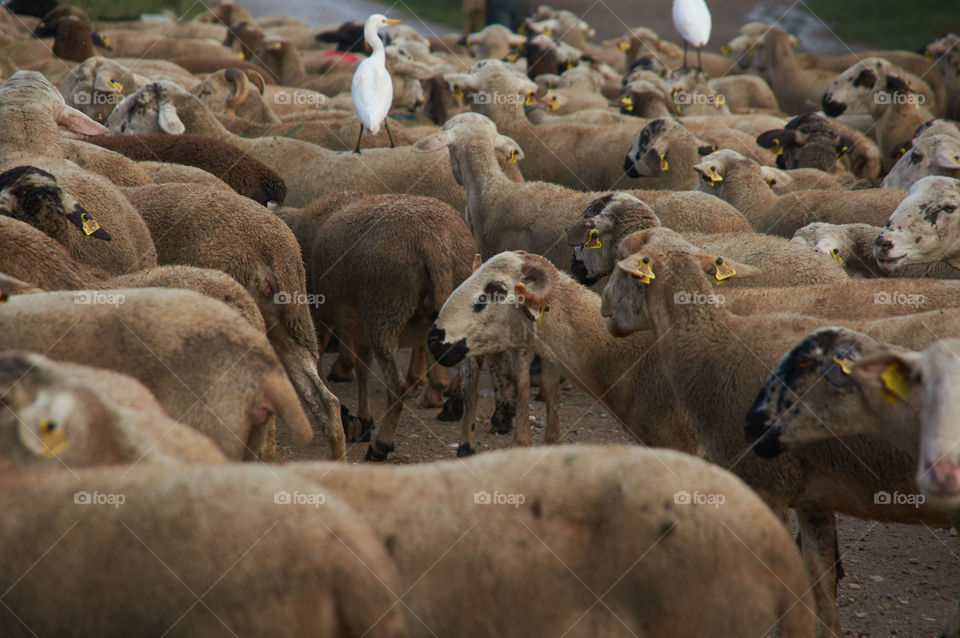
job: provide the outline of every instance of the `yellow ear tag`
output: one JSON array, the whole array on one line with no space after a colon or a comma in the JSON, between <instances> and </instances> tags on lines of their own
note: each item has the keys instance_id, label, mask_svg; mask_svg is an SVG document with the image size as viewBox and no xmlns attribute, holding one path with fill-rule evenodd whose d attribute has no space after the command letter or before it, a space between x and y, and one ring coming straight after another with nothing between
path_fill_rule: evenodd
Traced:
<instances>
[{"instance_id":1,"label":"yellow ear tag","mask_svg":"<svg viewBox=\"0 0 960 638\"><path fill-rule=\"evenodd\" d=\"M622 105L627 112L632 112L634 107L634 103L631 97L625 95L620 101Z\"/></svg>"},{"instance_id":2,"label":"yellow ear tag","mask_svg":"<svg viewBox=\"0 0 960 638\"><path fill-rule=\"evenodd\" d=\"M837 153L837 159L839 159L847 152L848 148L847 146L842 146Z\"/></svg>"},{"instance_id":3,"label":"yellow ear tag","mask_svg":"<svg viewBox=\"0 0 960 638\"><path fill-rule=\"evenodd\" d=\"M928 51L924 51L923 54L927 59L932 60L934 59L934 55Z\"/></svg>"},{"instance_id":4,"label":"yellow ear tag","mask_svg":"<svg viewBox=\"0 0 960 638\"><path fill-rule=\"evenodd\" d=\"M587 242L582 246L586 249L598 249L602 247L602 244L599 239L599 231L596 229L592 229L589 233Z\"/></svg>"},{"instance_id":5,"label":"yellow ear tag","mask_svg":"<svg viewBox=\"0 0 960 638\"><path fill-rule=\"evenodd\" d=\"M773 187L776 183L776 178L772 177L769 177L765 179L768 185L768 186Z\"/></svg>"},{"instance_id":6,"label":"yellow ear tag","mask_svg":"<svg viewBox=\"0 0 960 638\"><path fill-rule=\"evenodd\" d=\"M42 451L45 456L50 457L56 456L62 452L68 447L68 443L65 438L61 430L56 425L48 419L43 419L38 426L42 447Z\"/></svg>"},{"instance_id":7,"label":"yellow ear tag","mask_svg":"<svg viewBox=\"0 0 960 638\"><path fill-rule=\"evenodd\" d=\"M242 50L238 50L236 53L238 59L244 59L245 57Z\"/></svg>"},{"instance_id":8,"label":"yellow ear tag","mask_svg":"<svg viewBox=\"0 0 960 638\"><path fill-rule=\"evenodd\" d=\"M879 393L892 403L897 403L901 400L909 400L909 391L906 379L900 370L900 366L895 362L888 365L881 375L884 386Z\"/></svg>"},{"instance_id":9,"label":"yellow ear tag","mask_svg":"<svg viewBox=\"0 0 960 638\"><path fill-rule=\"evenodd\" d=\"M535 94L532 90L526 97L524 103L525 106L532 106L536 104Z\"/></svg>"},{"instance_id":10,"label":"yellow ear tag","mask_svg":"<svg viewBox=\"0 0 960 638\"><path fill-rule=\"evenodd\" d=\"M98 222L87 214L83 214L81 217L82 230L87 236L91 235L100 229Z\"/></svg>"},{"instance_id":11,"label":"yellow ear tag","mask_svg":"<svg viewBox=\"0 0 960 638\"><path fill-rule=\"evenodd\" d=\"M568 60L566 64L566 69L568 70L574 67L573 62Z\"/></svg>"},{"instance_id":12,"label":"yellow ear tag","mask_svg":"<svg viewBox=\"0 0 960 638\"><path fill-rule=\"evenodd\" d=\"M898 150L898 156L897 154L898 159L904 155L906 153L907 149L905 146L901 146Z\"/></svg>"},{"instance_id":13,"label":"yellow ear tag","mask_svg":"<svg viewBox=\"0 0 960 638\"><path fill-rule=\"evenodd\" d=\"M682 115L683 113L683 109L681 105L677 103L676 108L677 115Z\"/></svg>"},{"instance_id":14,"label":"yellow ear tag","mask_svg":"<svg viewBox=\"0 0 960 638\"><path fill-rule=\"evenodd\" d=\"M833 360L840 368L844 375L851 375L851 368L850 366L852 362L848 359L844 358L839 358L834 355Z\"/></svg>"},{"instance_id":15,"label":"yellow ear tag","mask_svg":"<svg viewBox=\"0 0 960 638\"><path fill-rule=\"evenodd\" d=\"M836 247L829 252L838 265L842 266L844 262L842 257L839 255L839 251Z\"/></svg>"},{"instance_id":16,"label":"yellow ear tag","mask_svg":"<svg viewBox=\"0 0 960 638\"><path fill-rule=\"evenodd\" d=\"M455 84L451 94L455 98L460 99L464 97L464 93L462 89L459 84Z\"/></svg>"},{"instance_id":17,"label":"yellow ear tag","mask_svg":"<svg viewBox=\"0 0 960 638\"><path fill-rule=\"evenodd\" d=\"M630 43L627 39L622 39L617 42L616 48L621 51L626 51L630 49Z\"/></svg>"},{"instance_id":18,"label":"yellow ear tag","mask_svg":"<svg viewBox=\"0 0 960 638\"><path fill-rule=\"evenodd\" d=\"M666 158L666 154L662 152L659 156L659 165L661 172L667 172L669 169L669 163Z\"/></svg>"},{"instance_id":19,"label":"yellow ear tag","mask_svg":"<svg viewBox=\"0 0 960 638\"><path fill-rule=\"evenodd\" d=\"M506 56L507 60L512 63L517 61L520 56L520 52L516 49L512 49Z\"/></svg>"},{"instance_id":20,"label":"yellow ear tag","mask_svg":"<svg viewBox=\"0 0 960 638\"><path fill-rule=\"evenodd\" d=\"M109 48L112 46L111 42L109 38L105 36L102 36L101 39L102 42L104 47Z\"/></svg>"},{"instance_id":21,"label":"yellow ear tag","mask_svg":"<svg viewBox=\"0 0 960 638\"><path fill-rule=\"evenodd\" d=\"M772 145L769 150L772 155L777 156L782 155L783 149L779 139L775 138L772 143Z\"/></svg>"},{"instance_id":22,"label":"yellow ear tag","mask_svg":"<svg viewBox=\"0 0 960 638\"><path fill-rule=\"evenodd\" d=\"M518 153L516 148L512 148L511 147L507 162L514 164L518 164Z\"/></svg>"},{"instance_id":23,"label":"yellow ear tag","mask_svg":"<svg viewBox=\"0 0 960 638\"><path fill-rule=\"evenodd\" d=\"M633 277L645 284L649 285L655 276L649 263L650 261L649 257L644 257L641 263L636 266L636 270L637 274L634 274Z\"/></svg>"},{"instance_id":24,"label":"yellow ear tag","mask_svg":"<svg viewBox=\"0 0 960 638\"><path fill-rule=\"evenodd\" d=\"M551 96L550 101L547 107L547 111L554 111L559 108L559 104L557 100L556 96Z\"/></svg>"},{"instance_id":25,"label":"yellow ear tag","mask_svg":"<svg viewBox=\"0 0 960 638\"><path fill-rule=\"evenodd\" d=\"M714 260L716 271L714 275L715 280L718 285L723 283L726 280L736 275L736 270L725 263L722 257L719 257Z\"/></svg>"},{"instance_id":26,"label":"yellow ear tag","mask_svg":"<svg viewBox=\"0 0 960 638\"><path fill-rule=\"evenodd\" d=\"M114 90L117 94L122 94L123 90L123 85L119 81L111 80L108 83Z\"/></svg>"},{"instance_id":27,"label":"yellow ear tag","mask_svg":"<svg viewBox=\"0 0 960 638\"><path fill-rule=\"evenodd\" d=\"M527 32L527 24L524 22L519 25L517 29L517 33L520 35L525 35Z\"/></svg>"},{"instance_id":28,"label":"yellow ear tag","mask_svg":"<svg viewBox=\"0 0 960 638\"><path fill-rule=\"evenodd\" d=\"M540 309L537 319L537 323L538 327L541 323L546 309L546 305Z\"/></svg>"},{"instance_id":29,"label":"yellow ear tag","mask_svg":"<svg viewBox=\"0 0 960 638\"><path fill-rule=\"evenodd\" d=\"M552 36L553 31L551 30L553 29L546 29L542 31L541 34L547 36Z\"/></svg>"},{"instance_id":30,"label":"yellow ear tag","mask_svg":"<svg viewBox=\"0 0 960 638\"><path fill-rule=\"evenodd\" d=\"M714 106L718 109L722 108L725 104L725 97L722 95L716 95L714 102Z\"/></svg>"},{"instance_id":31,"label":"yellow ear tag","mask_svg":"<svg viewBox=\"0 0 960 638\"><path fill-rule=\"evenodd\" d=\"M719 50L721 54L725 56L730 54L731 51L728 45L721 45L720 49Z\"/></svg>"}]
</instances>

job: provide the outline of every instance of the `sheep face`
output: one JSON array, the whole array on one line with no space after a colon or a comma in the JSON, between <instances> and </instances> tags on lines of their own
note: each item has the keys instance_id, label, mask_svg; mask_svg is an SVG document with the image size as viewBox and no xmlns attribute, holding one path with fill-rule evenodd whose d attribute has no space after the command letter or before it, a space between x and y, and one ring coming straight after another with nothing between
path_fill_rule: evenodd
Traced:
<instances>
[{"instance_id":1,"label":"sheep face","mask_svg":"<svg viewBox=\"0 0 960 638\"><path fill-rule=\"evenodd\" d=\"M108 118L107 127L113 134L149 134L153 133L182 134L185 128L171 99L172 95L183 93L182 89L171 83L165 82L157 82L148 84L125 98L113 111Z\"/></svg>"},{"instance_id":2,"label":"sheep face","mask_svg":"<svg viewBox=\"0 0 960 638\"><path fill-rule=\"evenodd\" d=\"M647 176L657 176L669 169L668 150L673 136L682 139L682 132L688 132L680 123L661 118L652 121L644 126L624 160L624 169L629 177L636 178ZM678 129L683 129L678 132L670 134Z\"/></svg>"},{"instance_id":3,"label":"sheep face","mask_svg":"<svg viewBox=\"0 0 960 638\"><path fill-rule=\"evenodd\" d=\"M538 326L548 308L550 294L559 275L554 267L543 257L518 251L500 253L483 264L448 297L428 335L428 345L436 360L446 366L457 365L464 357L497 353L531 346Z\"/></svg>"},{"instance_id":4,"label":"sheep face","mask_svg":"<svg viewBox=\"0 0 960 638\"><path fill-rule=\"evenodd\" d=\"M755 453L764 458L771 458L795 446L830 437L860 433L863 406L859 402L856 380L850 373L853 364L865 355L881 350L883 346L868 336L842 327L829 327L815 331L803 339L781 358L765 381L746 417L745 436Z\"/></svg>"},{"instance_id":5,"label":"sheep face","mask_svg":"<svg viewBox=\"0 0 960 638\"><path fill-rule=\"evenodd\" d=\"M942 259L952 263L957 257L958 236L960 225L957 221L960 204L960 180L944 177L925 177L912 186L907 196L896 209L874 242L874 254L881 268L889 272L908 264L928 263Z\"/></svg>"},{"instance_id":6,"label":"sheep face","mask_svg":"<svg viewBox=\"0 0 960 638\"><path fill-rule=\"evenodd\" d=\"M852 144L849 140L841 140L840 136L835 132L828 121L815 114L811 113L797 117L790 121L784 129L770 130L757 137L757 144L767 149L777 157L777 167L783 169L814 168L828 172L834 171L837 158L847 151Z\"/></svg>"},{"instance_id":7,"label":"sheep face","mask_svg":"<svg viewBox=\"0 0 960 638\"><path fill-rule=\"evenodd\" d=\"M56 364L37 354L11 351L0 355L0 394L4 408L0 413L0 437L5 460L19 464L39 464L77 466L108 462L112 456L108 441L94 435L111 415L100 399L87 388L73 382L56 368Z\"/></svg>"},{"instance_id":8,"label":"sheep face","mask_svg":"<svg viewBox=\"0 0 960 638\"><path fill-rule=\"evenodd\" d=\"M727 185L725 179L730 177L729 173L739 165L754 164L734 151L724 149L706 156L692 168L699 174L699 178L696 190L708 193L724 199ZM758 172L760 167L755 165Z\"/></svg>"},{"instance_id":9,"label":"sheep face","mask_svg":"<svg viewBox=\"0 0 960 638\"><path fill-rule=\"evenodd\" d=\"M882 94L900 90L907 90L909 82L908 75L900 68L881 58L866 58L855 64L839 75L822 98L822 107L825 114L831 117L837 117L845 113L852 114L867 114L874 115L880 113L889 102L889 94L884 98Z\"/></svg>"},{"instance_id":10,"label":"sheep face","mask_svg":"<svg viewBox=\"0 0 960 638\"><path fill-rule=\"evenodd\" d=\"M33 226L47 235L61 242L66 241L68 232L82 232L87 236L108 241L112 238L71 195L59 187L55 177L47 172L31 166L21 166L6 171L0 174L0 214L17 219ZM76 227L76 231L71 231L71 224Z\"/></svg>"},{"instance_id":11,"label":"sheep face","mask_svg":"<svg viewBox=\"0 0 960 638\"><path fill-rule=\"evenodd\" d=\"M590 203L580 218L567 232L567 244L574 247L571 271L580 284L591 285L599 279L613 271L617 259L626 256L618 254L617 247L624 235L626 227L633 231L661 225L659 219L643 201L625 193L615 193L597 199Z\"/></svg>"},{"instance_id":12,"label":"sheep face","mask_svg":"<svg viewBox=\"0 0 960 638\"><path fill-rule=\"evenodd\" d=\"M794 235L791 241L799 244L808 246L819 252L830 255L841 265L853 257L856 248L853 239L841 226L820 222L816 222L799 229Z\"/></svg>"},{"instance_id":13,"label":"sheep face","mask_svg":"<svg viewBox=\"0 0 960 638\"><path fill-rule=\"evenodd\" d=\"M914 139L911 147L900 158L883 181L883 187L888 188L909 189L917 182L927 176L942 176L960 179L960 139L944 135L934 135Z\"/></svg>"},{"instance_id":14,"label":"sheep face","mask_svg":"<svg viewBox=\"0 0 960 638\"><path fill-rule=\"evenodd\" d=\"M236 68L229 68L209 75L190 91L195 95L213 112L228 113L254 121L272 122L280 119L273 116L271 108L264 100L262 96L265 86L263 77L255 71L251 70L244 71Z\"/></svg>"},{"instance_id":15,"label":"sheep face","mask_svg":"<svg viewBox=\"0 0 960 638\"><path fill-rule=\"evenodd\" d=\"M115 106L126 96L136 90L138 83L132 73L119 64L106 58L95 56L88 59L70 71L61 83L60 90L65 99L66 103L82 112L99 123L104 123Z\"/></svg>"}]
</instances>

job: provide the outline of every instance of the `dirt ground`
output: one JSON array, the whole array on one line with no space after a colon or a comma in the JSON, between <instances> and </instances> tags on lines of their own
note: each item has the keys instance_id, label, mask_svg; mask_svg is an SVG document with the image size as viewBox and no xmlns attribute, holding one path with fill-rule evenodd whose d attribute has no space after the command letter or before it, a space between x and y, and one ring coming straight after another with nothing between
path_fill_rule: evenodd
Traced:
<instances>
[{"instance_id":1,"label":"dirt ground","mask_svg":"<svg viewBox=\"0 0 960 638\"><path fill-rule=\"evenodd\" d=\"M840 516L840 549L846 576L842 581L839 602L844 635L877 637L892 636L926 637L939 635L960 597L960 540L944 529L879 523ZM396 449L389 461L395 463L414 463L454 458L459 440L459 423L446 423L435 420L439 409L417 409L415 397L406 400L396 440ZM635 444L616 419L595 400L579 390L566 386L561 393L560 417L564 443L627 445ZM481 380L480 404L477 440L480 452L509 447L512 437L488 433L489 417L494 408L489 377L484 373ZM326 458L326 449L315 444L295 449L281 435L278 456L281 461ZM379 369L374 366L373 408L376 419L385 409L385 389ZM356 414L356 383L334 383L334 392ZM545 412L543 402L531 401L534 441L542 441ZM348 443L348 462L362 463L367 443ZM324 375L336 356L329 354L324 356ZM404 370L409 353L403 352Z\"/></svg>"}]
</instances>

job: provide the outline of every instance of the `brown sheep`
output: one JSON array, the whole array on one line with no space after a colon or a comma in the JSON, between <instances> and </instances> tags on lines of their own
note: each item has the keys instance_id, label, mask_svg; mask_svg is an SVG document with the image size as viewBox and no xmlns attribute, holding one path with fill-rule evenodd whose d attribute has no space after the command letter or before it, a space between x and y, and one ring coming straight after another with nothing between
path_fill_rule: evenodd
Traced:
<instances>
[{"instance_id":1,"label":"brown sheep","mask_svg":"<svg viewBox=\"0 0 960 638\"><path fill-rule=\"evenodd\" d=\"M280 119L267 102L261 97L265 89L264 78L260 72L249 70L244 71L233 66L224 70L211 73L190 91L196 95L213 111L236 116L249 122L266 123L280 123ZM251 92L251 84L256 88Z\"/></svg>"},{"instance_id":2,"label":"brown sheep","mask_svg":"<svg viewBox=\"0 0 960 638\"><path fill-rule=\"evenodd\" d=\"M337 193L311 203L304 209L279 209L276 215L290 226L300 245L308 274L308 292L327 302L312 305L312 313L318 329L336 330L344 340L358 346L357 380L360 393L358 415L365 426L373 425L367 387L372 358L376 356L388 384L388 412L366 454L368 460L383 461L394 448L394 437L406 389L397 358L398 347L424 347L432 321L448 295L469 275L476 246L462 215L449 206L430 198L400 195L367 195L356 193ZM442 369L433 365L429 378L435 392L439 388Z\"/></svg>"},{"instance_id":3,"label":"brown sheep","mask_svg":"<svg viewBox=\"0 0 960 638\"><path fill-rule=\"evenodd\" d=\"M160 161L195 166L211 173L232 187L236 192L262 204L272 201L282 203L286 196L286 186L282 178L273 170L229 143L206 136L196 135L172 135L155 134L134 136L122 135L101 136L89 139L94 144L120 153L133 160L146 161Z\"/></svg>"},{"instance_id":4,"label":"brown sheep","mask_svg":"<svg viewBox=\"0 0 960 638\"><path fill-rule=\"evenodd\" d=\"M317 374L318 352L316 333L309 311L304 269L296 239L287 227L266 209L241 196L196 184L169 184L127 189L126 195L154 233L160 263L183 264L222 270L238 281L254 298L267 325L267 335L306 409L317 432L323 432L334 459L342 457L345 451L339 403Z\"/></svg>"}]
</instances>

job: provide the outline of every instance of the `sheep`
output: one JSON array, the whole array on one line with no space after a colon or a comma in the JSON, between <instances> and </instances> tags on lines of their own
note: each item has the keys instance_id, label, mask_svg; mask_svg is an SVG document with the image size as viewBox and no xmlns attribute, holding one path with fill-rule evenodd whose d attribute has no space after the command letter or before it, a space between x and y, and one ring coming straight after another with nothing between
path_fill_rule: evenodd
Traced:
<instances>
[{"instance_id":1,"label":"sheep","mask_svg":"<svg viewBox=\"0 0 960 638\"><path fill-rule=\"evenodd\" d=\"M782 169L814 168L830 173L836 169L838 160L861 141L850 139L840 134L831 122L815 113L808 113L794 118L782 129L775 129L762 133L756 140L758 145L769 150L777 159L777 166ZM877 173L868 177L877 177L880 169L878 158Z\"/></svg>"},{"instance_id":2,"label":"sheep","mask_svg":"<svg viewBox=\"0 0 960 638\"><path fill-rule=\"evenodd\" d=\"M821 103L824 112L828 117L851 116L866 116L865 124L869 126L875 113L881 113L892 100L892 92L910 89L916 93L914 100L937 114L935 94L924 81L885 59L870 57L861 60L840 74L823 93Z\"/></svg>"},{"instance_id":3,"label":"sheep","mask_svg":"<svg viewBox=\"0 0 960 638\"><path fill-rule=\"evenodd\" d=\"M338 401L317 375L318 348L306 292L305 273L296 239L291 231L269 211L241 196L195 184L169 184L127 189L126 196L147 223L155 237L159 261L165 264L185 264L224 271L245 287L256 302L267 326L267 335L317 431L323 433L334 459L343 457L345 449Z\"/></svg>"},{"instance_id":4,"label":"sheep","mask_svg":"<svg viewBox=\"0 0 960 638\"><path fill-rule=\"evenodd\" d=\"M960 272L945 263L937 263L902 267L885 273L880 269L874 256L874 241L881 232L882 228L865 224L852 224L838 225L822 223L812 223L798 230L791 241L814 249L819 252L831 255L851 276L874 277L913 277L960 278Z\"/></svg>"},{"instance_id":5,"label":"sheep","mask_svg":"<svg viewBox=\"0 0 960 638\"><path fill-rule=\"evenodd\" d=\"M233 190L230 186L211 173L199 168L177 164L173 164L162 162L142 161L137 163L147 176L156 184L167 183L198 183L224 190Z\"/></svg>"},{"instance_id":6,"label":"sheep","mask_svg":"<svg viewBox=\"0 0 960 638\"><path fill-rule=\"evenodd\" d=\"M736 232L702 233L696 231L681 233L685 239L703 250L725 255L748 265L762 267L763 271L756 277L730 282L735 286L756 287L818 285L842 283L848 279L838 265L824 255L812 259L808 252L782 238L755 233L748 229ZM625 248L632 233L661 225L660 221L650 208L626 195L618 194L594 201L586 209L576 224L571 225L566 233L567 244L574 246L572 271L577 275L580 282L589 284L612 272L618 259L618 251L633 252Z\"/></svg>"},{"instance_id":7,"label":"sheep","mask_svg":"<svg viewBox=\"0 0 960 638\"><path fill-rule=\"evenodd\" d=\"M456 181L464 185L467 194L466 219L476 236L481 253L485 259L505 250L520 248L545 256L559 267L567 267L573 252L562 239L566 227L575 221L584 208L601 194L572 191L556 184L529 181L519 184L508 179L499 168L495 149L508 156L523 158L523 152L514 140L499 134L491 121L476 113L457 115L446 123L442 131L422 139L414 146L415 150L427 152L448 148L451 170ZM750 228L734 209L710 207L704 215L693 205L686 193L662 208L664 223L683 230L702 228L708 231L726 227L733 229ZM655 210L660 210L658 197L667 193L635 193L649 198Z\"/></svg>"},{"instance_id":8,"label":"sheep","mask_svg":"<svg viewBox=\"0 0 960 638\"><path fill-rule=\"evenodd\" d=\"M464 41L468 52L473 58L482 59L503 59L513 50L519 50L526 42L526 37L512 32L501 24L490 24L477 32L466 35Z\"/></svg>"},{"instance_id":9,"label":"sheep","mask_svg":"<svg viewBox=\"0 0 960 638\"><path fill-rule=\"evenodd\" d=\"M70 468L109 464L132 463L142 461L223 463L226 459L218 447L206 436L169 418L147 388L131 377L114 372L66 362L57 363L41 355L22 351L0 352L0 389L6 409L0 416L0 429L7 440L2 447L4 460L20 464L63 464Z\"/></svg>"},{"instance_id":10,"label":"sheep","mask_svg":"<svg viewBox=\"0 0 960 638\"><path fill-rule=\"evenodd\" d=\"M55 57L72 62L82 62L95 54L94 45L103 49L112 50L109 40L91 29L90 23L73 16L66 16L44 24L43 28L38 28L35 32L35 37L43 37L54 36L54 44L52 50Z\"/></svg>"},{"instance_id":11,"label":"sheep","mask_svg":"<svg viewBox=\"0 0 960 638\"><path fill-rule=\"evenodd\" d=\"M200 135L175 135L153 134L149 135L111 135L92 138L91 142L101 147L118 152L131 159L141 161L160 161L197 167L207 171L226 183L237 193L264 205L268 202L282 203L286 197L286 183L277 173L256 159L247 156L239 149L226 142Z\"/></svg>"},{"instance_id":12,"label":"sheep","mask_svg":"<svg viewBox=\"0 0 960 638\"><path fill-rule=\"evenodd\" d=\"M258 123L279 123L280 119L263 99L250 99L252 82L261 96L264 91L264 81L262 76L254 71L243 71L232 67L209 75L190 91L198 96L211 110L225 112Z\"/></svg>"},{"instance_id":13,"label":"sheep","mask_svg":"<svg viewBox=\"0 0 960 638\"><path fill-rule=\"evenodd\" d=\"M357 193L338 193L313 202L303 209L280 209L275 212L292 230L301 248L308 275L308 293L336 302L312 304L311 313L317 326L329 331L335 329L342 338L358 347L359 418L366 429L373 425L368 388L371 359L375 355L388 385L388 411L366 453L366 460L383 461L394 448L394 436L403 405L402 398L406 390L397 360L397 347L425 347L430 321L452 290L468 276L475 245L461 214L434 199L399 195L365 195ZM431 402L438 405L442 380L440 367L430 372ZM356 255L376 256L376 258L344 259L348 250ZM353 245L343 244L341 237L355 237ZM410 268L411 259L420 266Z\"/></svg>"},{"instance_id":14,"label":"sheep","mask_svg":"<svg viewBox=\"0 0 960 638\"><path fill-rule=\"evenodd\" d=\"M954 268L960 268L955 236L960 228L955 214L960 204L960 180L948 177L930 176L918 181L911 186L907 196L890 216L875 240L874 254L881 270L889 272L911 264L924 264L942 261Z\"/></svg>"},{"instance_id":15,"label":"sheep","mask_svg":"<svg viewBox=\"0 0 960 638\"><path fill-rule=\"evenodd\" d=\"M649 56L659 61L667 68L671 70L684 66L683 51L673 43L660 39L656 32L646 27L633 28L620 39L603 42L608 46L614 46L625 53L626 69L632 68L637 60ZM708 52L702 52L703 70L708 76L719 77L730 74L734 69L735 65L733 61L723 56Z\"/></svg>"},{"instance_id":16,"label":"sheep","mask_svg":"<svg viewBox=\"0 0 960 638\"><path fill-rule=\"evenodd\" d=\"M213 5L207 7L207 11L195 18L199 22L219 24L229 27L240 22L254 23L255 21L251 14L243 7L239 3L221 0Z\"/></svg>"},{"instance_id":17,"label":"sheep","mask_svg":"<svg viewBox=\"0 0 960 638\"><path fill-rule=\"evenodd\" d=\"M814 221L823 221L831 223L868 223L876 225L883 223L905 196L905 192L894 189L877 189L843 192L832 190L819 191L815 190L794 192L779 196L772 191L763 176L760 166L734 151L722 150L704 157L694 168L700 175L697 189L717 196L731 204L747 218L756 231L790 238L801 227Z\"/></svg>"},{"instance_id":18,"label":"sheep","mask_svg":"<svg viewBox=\"0 0 960 638\"><path fill-rule=\"evenodd\" d=\"M114 185L121 188L143 186L153 183L146 171L136 162L119 153L106 149L85 141L73 139L64 136L61 140L61 149L65 159L87 171L108 179Z\"/></svg>"},{"instance_id":19,"label":"sheep","mask_svg":"<svg viewBox=\"0 0 960 638\"><path fill-rule=\"evenodd\" d=\"M156 252L148 229L117 188L106 179L93 174L65 161L57 124L61 123L80 133L97 135L104 132L104 128L86 116L65 104L62 96L45 78L34 72L19 71L0 86L0 171L23 165L29 165L48 172L56 178L61 188L70 194L104 227L110 227L111 242L78 242L73 257L112 274L119 274L157 265Z\"/></svg>"},{"instance_id":20,"label":"sheep","mask_svg":"<svg viewBox=\"0 0 960 638\"><path fill-rule=\"evenodd\" d=\"M443 164L443 156L425 157L412 152L409 148L373 149L363 154L344 154L332 152L302 141L273 137L250 140L228 133L196 97L169 83L150 83L125 99L108 118L108 125L113 132L130 134L187 132L202 135L207 135L232 144L277 172L287 185L287 197L284 203L290 206L302 206L317 198L336 190L352 187L356 190L371 192L401 192L435 197L462 211L465 201L462 189L456 184Z\"/></svg>"},{"instance_id":21,"label":"sheep","mask_svg":"<svg viewBox=\"0 0 960 638\"><path fill-rule=\"evenodd\" d=\"M313 434L293 389L266 337L235 312L219 302L192 291L169 289L119 289L112 291L55 292L12 296L0 313L0 349L20 348L42 353L51 358L98 366L133 376L149 388L169 415L209 436L230 459L253 458L263 453L265 427L273 414L277 414L298 442L306 441ZM102 347L104 335L110 335L110 348ZM235 364L223 370L223 360Z\"/></svg>"},{"instance_id":22,"label":"sheep","mask_svg":"<svg viewBox=\"0 0 960 638\"><path fill-rule=\"evenodd\" d=\"M273 40L264 40L255 51L253 59L264 67L277 83L287 86L313 90L326 95L335 95L339 93L349 92L352 79L352 72L344 70L324 75L311 76L305 69L296 46L287 40L277 39Z\"/></svg>"},{"instance_id":23,"label":"sheep","mask_svg":"<svg viewBox=\"0 0 960 638\"><path fill-rule=\"evenodd\" d=\"M140 635L164 628L188 635L210 635L233 632L255 637L303 638L319 634L336 638L360 635L383 638L409 635L395 592L401 591L401 580L393 559L368 524L316 481L290 479L273 469L231 465L191 466L145 463L133 467L80 468L72 471L4 465L0 502L7 513L0 525L5 540L0 566L3 582L16 583L6 595L0 630L5 636L54 635ZM324 504L320 507L278 504L296 492ZM799 594L803 583L794 581L791 562L780 570ZM68 589L71 595L56 600L41 593L54 588ZM90 612L113 604L118 611L108 614ZM778 609L771 606L769 613L775 619ZM782 608L790 606L784 591Z\"/></svg>"},{"instance_id":24,"label":"sheep","mask_svg":"<svg viewBox=\"0 0 960 638\"><path fill-rule=\"evenodd\" d=\"M945 85L945 106L944 113L946 117L956 120L960 117L960 55L957 50L957 45L960 41L960 37L953 33L948 33L923 48L922 53L931 60L943 77Z\"/></svg>"},{"instance_id":25,"label":"sheep","mask_svg":"<svg viewBox=\"0 0 960 638\"><path fill-rule=\"evenodd\" d=\"M683 190L693 190L697 183L697 174L692 169L701 156L719 150L718 145L753 154L754 158L765 162L769 160L744 133L730 129L717 130L706 136L708 141L701 141L679 121L660 117L652 121L643 128L624 159L624 169L629 177L657 177L660 189Z\"/></svg>"},{"instance_id":26,"label":"sheep","mask_svg":"<svg viewBox=\"0 0 960 638\"><path fill-rule=\"evenodd\" d=\"M238 49L246 60L250 60L254 57L255 51L266 37L262 29L254 23L246 21L242 21L228 25L227 33L222 45L234 48L234 44L238 45Z\"/></svg>"},{"instance_id":27,"label":"sheep","mask_svg":"<svg viewBox=\"0 0 960 638\"><path fill-rule=\"evenodd\" d=\"M683 407L689 412L711 461L735 465L735 472L761 493L776 512L792 506L798 514L805 563L821 580L814 589L819 617L826 627L838 630L834 594L835 537L832 512L843 512L863 518L944 524L944 517L921 508L874 505L873 494L882 489L900 488L908 492L912 483L911 459L891 446L871 441L849 441L842 447L829 442L817 443L767 462L753 456L743 456L743 418L773 363L797 340L827 320L793 315L735 316L715 304L676 304L674 295L681 291L706 297L714 293L704 273L717 273L727 267L742 275L750 275L749 267L718 259L691 247L670 230L654 228L642 232L643 248L618 264L618 268L639 277L641 325L651 326L662 368ZM956 310L849 323L875 337L895 342L916 339L918 333L928 331L948 335L957 329ZM868 467L867 459L877 468L851 475L851 468ZM728 374L733 361L737 366L736 375Z\"/></svg>"},{"instance_id":28,"label":"sheep","mask_svg":"<svg viewBox=\"0 0 960 638\"><path fill-rule=\"evenodd\" d=\"M282 473L314 481L347 501L368 503L364 516L391 554L401 572L411 627L417 627L416 635L459 635L471 638L495 635L694 635L707 623L728 635L755 635L770 630L781 636L813 636L815 619L803 567L787 531L752 492L726 471L675 451L616 446L569 446L547 450L513 450L492 452L458 463L438 463L370 468L313 463L291 464ZM695 492L725 497L725 504L719 508L676 504ZM748 588L735 605L717 595L717 584L729 582L730 591ZM688 596L702 602L701 614L689 614ZM603 610L590 592L606 592ZM438 548L451 548L442 561L437 561ZM645 555L625 576L623 568ZM676 560L682 546L690 560ZM701 550L711 558L695 558Z\"/></svg>"},{"instance_id":29,"label":"sheep","mask_svg":"<svg viewBox=\"0 0 960 638\"><path fill-rule=\"evenodd\" d=\"M810 168L803 168L784 170L768 166L761 166L761 171L767 183L778 196L792 192L808 190L842 190L842 186L834 176L818 169Z\"/></svg>"},{"instance_id":30,"label":"sheep","mask_svg":"<svg viewBox=\"0 0 960 638\"><path fill-rule=\"evenodd\" d=\"M960 178L960 139L945 135L934 135L915 138L883 180L882 188L908 189L926 176L941 176L955 178Z\"/></svg>"},{"instance_id":31,"label":"sheep","mask_svg":"<svg viewBox=\"0 0 960 638\"><path fill-rule=\"evenodd\" d=\"M621 74L624 69L624 57L617 47L605 44L597 45L587 41L597 33L592 27L579 17L570 11L566 10L559 10L547 19L526 23L530 33L554 35L558 41L579 49L592 61L613 67Z\"/></svg>"},{"instance_id":32,"label":"sheep","mask_svg":"<svg viewBox=\"0 0 960 638\"><path fill-rule=\"evenodd\" d=\"M231 49L216 41L205 39L168 37L131 31L110 31L104 33L113 49L111 58L142 58L168 60L173 58L193 56L215 58L236 58Z\"/></svg>"}]
</instances>

